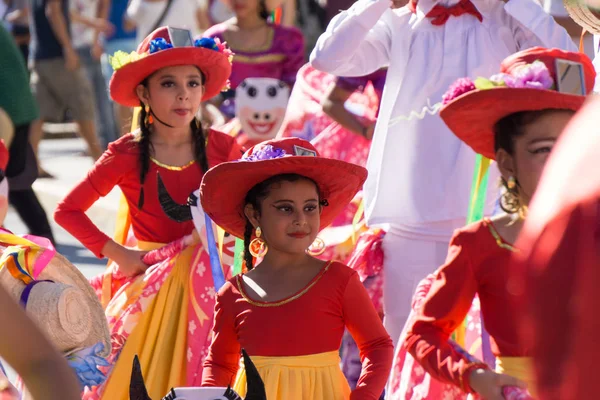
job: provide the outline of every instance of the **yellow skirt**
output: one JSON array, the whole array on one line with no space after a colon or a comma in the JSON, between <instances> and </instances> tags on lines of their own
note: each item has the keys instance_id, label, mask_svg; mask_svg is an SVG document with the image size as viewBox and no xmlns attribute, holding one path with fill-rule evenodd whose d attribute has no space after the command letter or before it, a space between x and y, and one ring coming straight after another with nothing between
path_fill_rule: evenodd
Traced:
<instances>
[{"instance_id":1,"label":"yellow skirt","mask_svg":"<svg viewBox=\"0 0 600 400\"><path fill-rule=\"evenodd\" d=\"M179 254L169 275L149 307L140 317L138 322L127 340L102 393L102 400L129 400L129 387L133 358L138 354L149 396L154 399L161 398L173 387L183 387L186 383L186 367L188 316L189 272L192 261L193 248L189 247ZM141 242L137 244L140 249L149 250L160 247L160 244ZM144 275L139 278L141 284Z\"/></svg>"},{"instance_id":2,"label":"yellow skirt","mask_svg":"<svg viewBox=\"0 0 600 400\"><path fill-rule=\"evenodd\" d=\"M536 386L534 376L532 361L530 357L496 357L496 372L506 374L521 380L528 384L527 388L533 397L536 397Z\"/></svg>"},{"instance_id":3,"label":"yellow skirt","mask_svg":"<svg viewBox=\"0 0 600 400\"><path fill-rule=\"evenodd\" d=\"M351 390L340 368L340 359L337 351L312 355L289 357L251 357L259 373L265 384L267 399L272 400L349 400ZM246 375L242 359L233 389L244 397L246 393Z\"/></svg>"}]
</instances>

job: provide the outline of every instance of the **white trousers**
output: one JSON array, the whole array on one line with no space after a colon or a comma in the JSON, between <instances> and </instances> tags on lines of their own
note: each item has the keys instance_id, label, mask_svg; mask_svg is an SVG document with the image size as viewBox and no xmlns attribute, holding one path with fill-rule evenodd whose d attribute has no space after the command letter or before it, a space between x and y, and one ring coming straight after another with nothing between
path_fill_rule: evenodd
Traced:
<instances>
[{"instance_id":1,"label":"white trousers","mask_svg":"<svg viewBox=\"0 0 600 400\"><path fill-rule=\"evenodd\" d=\"M383 241L384 261L384 294L384 325L396 345L411 310L412 297L419 282L429 274L433 272L445 262L450 237L445 241L439 241L420 239L409 239L394 233L393 228L386 233Z\"/></svg>"}]
</instances>

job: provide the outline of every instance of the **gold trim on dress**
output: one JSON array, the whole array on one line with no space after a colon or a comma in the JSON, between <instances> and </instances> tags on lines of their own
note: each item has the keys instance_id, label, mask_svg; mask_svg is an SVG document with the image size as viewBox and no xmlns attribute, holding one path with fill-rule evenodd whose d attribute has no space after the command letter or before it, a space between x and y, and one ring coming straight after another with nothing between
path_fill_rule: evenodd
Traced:
<instances>
[{"instance_id":1,"label":"gold trim on dress","mask_svg":"<svg viewBox=\"0 0 600 400\"><path fill-rule=\"evenodd\" d=\"M251 56L236 54L233 57L234 62L249 64L255 64L272 63L281 62L285 60L286 56L285 54L271 54L255 56Z\"/></svg>"},{"instance_id":2,"label":"gold trim on dress","mask_svg":"<svg viewBox=\"0 0 600 400\"><path fill-rule=\"evenodd\" d=\"M173 166L162 163L154 158L150 156L150 160L154 163L160 167L170 170L175 171L181 171L189 167L195 163L196 162L195 160L191 160L190 162L183 166Z\"/></svg>"},{"instance_id":3,"label":"gold trim on dress","mask_svg":"<svg viewBox=\"0 0 600 400\"><path fill-rule=\"evenodd\" d=\"M504 241L497 231L493 225L492 221L490 219L486 219L487 224L490 231L496 242L499 247L513 252L519 252L519 250L510 244Z\"/></svg>"},{"instance_id":4,"label":"gold trim on dress","mask_svg":"<svg viewBox=\"0 0 600 400\"><path fill-rule=\"evenodd\" d=\"M222 33L224 41L228 44L231 50L235 53L239 52L250 53L258 53L263 52L269 50L272 46L274 38L275 30L274 26L268 26L269 30L265 44L257 48L246 47L242 46L237 46L237 42L236 44L235 41L231 41L227 30Z\"/></svg>"},{"instance_id":5,"label":"gold trim on dress","mask_svg":"<svg viewBox=\"0 0 600 400\"><path fill-rule=\"evenodd\" d=\"M262 302L253 300L248 296L246 294L243 288L242 274L237 275L236 280L238 290L244 299L249 303L255 306L262 307L275 307L283 305L288 303L299 298L308 292L322 277L325 274L332 263L332 261L328 261L327 263L319 273L306 287L296 294L292 296L282 300L274 302Z\"/></svg>"}]
</instances>

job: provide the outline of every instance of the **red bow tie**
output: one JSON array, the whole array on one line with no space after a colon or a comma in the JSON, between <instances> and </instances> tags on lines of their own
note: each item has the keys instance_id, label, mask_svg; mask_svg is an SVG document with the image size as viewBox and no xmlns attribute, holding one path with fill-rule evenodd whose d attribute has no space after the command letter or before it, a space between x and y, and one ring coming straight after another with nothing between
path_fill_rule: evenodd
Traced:
<instances>
[{"instance_id":1,"label":"red bow tie","mask_svg":"<svg viewBox=\"0 0 600 400\"><path fill-rule=\"evenodd\" d=\"M451 16L459 16L465 14L470 14L476 17L481 21L484 19L480 13L470 0L462 0L458 3L449 7L445 7L439 4L432 8L430 12L425 16L430 19L433 25L444 25ZM411 12L416 13L416 1L411 1L407 4Z\"/></svg>"}]
</instances>

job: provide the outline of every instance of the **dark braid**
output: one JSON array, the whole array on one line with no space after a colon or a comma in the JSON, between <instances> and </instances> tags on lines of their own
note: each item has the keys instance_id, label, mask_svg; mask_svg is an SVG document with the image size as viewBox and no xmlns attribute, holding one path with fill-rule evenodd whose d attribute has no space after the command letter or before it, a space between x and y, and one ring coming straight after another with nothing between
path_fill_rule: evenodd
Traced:
<instances>
[{"instance_id":1,"label":"dark braid","mask_svg":"<svg viewBox=\"0 0 600 400\"><path fill-rule=\"evenodd\" d=\"M207 172L209 168L206 152L206 141L207 135L205 132L201 122L195 118L191 121L190 126L192 133L192 137L194 145L194 156L197 163L201 168L203 173Z\"/></svg>"},{"instance_id":2,"label":"dark braid","mask_svg":"<svg viewBox=\"0 0 600 400\"><path fill-rule=\"evenodd\" d=\"M250 243L252 239L252 235L254 228L250 221L246 220L246 224L244 234L244 260L246 267L247 271L253 269L253 257L250 252Z\"/></svg>"},{"instance_id":3,"label":"dark braid","mask_svg":"<svg viewBox=\"0 0 600 400\"><path fill-rule=\"evenodd\" d=\"M138 209L142 209L144 202L144 183L150 167L150 153L152 145L150 138L150 130L146 123L147 115L144 104L140 101L141 109L138 124L140 128L141 134L138 140L138 145L140 149L140 155L139 159L140 163L140 183L141 187L138 202Z\"/></svg>"}]
</instances>

